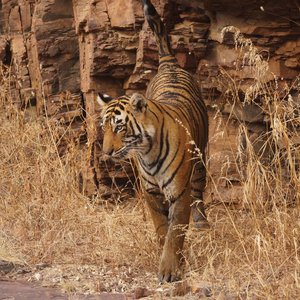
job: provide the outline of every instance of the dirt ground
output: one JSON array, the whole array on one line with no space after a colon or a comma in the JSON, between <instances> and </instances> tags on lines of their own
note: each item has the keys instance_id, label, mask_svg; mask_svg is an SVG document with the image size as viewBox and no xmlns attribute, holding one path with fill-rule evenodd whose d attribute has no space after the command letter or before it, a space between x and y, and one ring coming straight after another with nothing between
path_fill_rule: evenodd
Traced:
<instances>
[{"instance_id":1,"label":"dirt ground","mask_svg":"<svg viewBox=\"0 0 300 300\"><path fill-rule=\"evenodd\" d=\"M68 299L75 300L130 300L143 298L144 299L166 299L170 298L175 299L204 299L211 298L212 294L210 289L204 281L202 287L194 288L185 281L161 285L160 284L151 282L151 277L144 275L144 284L141 279L130 290L117 292L107 292L101 291L97 292L89 290L86 292L81 292L86 284L85 280L80 281L82 288L72 290L69 285L59 285L55 284L55 276L59 276L61 266L54 267L52 266L42 266L39 272L35 272L24 266L1 260L0 261L0 300L53 300L51 299L60 300ZM40 279L48 276L48 279L42 280ZM100 278L97 273L95 280ZM118 277L116 273L116 280L119 281ZM226 297L223 299L232 299ZM66 275L63 276L67 279Z\"/></svg>"},{"instance_id":2,"label":"dirt ground","mask_svg":"<svg viewBox=\"0 0 300 300\"><path fill-rule=\"evenodd\" d=\"M26 267L17 264L13 264L9 262L1 260L0 263L0 284L0 300L46 300L50 299L61 300L69 299L76 300L115 300L136 299L136 294L114 293L100 293L96 295L72 294L68 294L57 288L53 287L46 287L42 286L40 282L35 281L29 282L30 275L30 271L26 270Z\"/></svg>"},{"instance_id":3,"label":"dirt ground","mask_svg":"<svg viewBox=\"0 0 300 300\"><path fill-rule=\"evenodd\" d=\"M39 300L43 299L48 300L52 299L59 300L71 299L76 300L120 300L135 299L135 295L131 294L102 293L98 295L69 295L60 291L59 289L53 288L46 288L34 283L29 283L24 281L20 281L8 280L2 278L0 281L0 300Z\"/></svg>"},{"instance_id":4,"label":"dirt ground","mask_svg":"<svg viewBox=\"0 0 300 300\"><path fill-rule=\"evenodd\" d=\"M18 281L10 281L1 279L0 284L0 300L28 300L53 299L57 300L72 299L81 300L85 299L90 300L114 300L133 299L133 296L129 295L119 294L114 294L104 293L97 295L69 295L60 291L60 290L53 288L48 288L42 287L36 284L26 282Z\"/></svg>"}]
</instances>

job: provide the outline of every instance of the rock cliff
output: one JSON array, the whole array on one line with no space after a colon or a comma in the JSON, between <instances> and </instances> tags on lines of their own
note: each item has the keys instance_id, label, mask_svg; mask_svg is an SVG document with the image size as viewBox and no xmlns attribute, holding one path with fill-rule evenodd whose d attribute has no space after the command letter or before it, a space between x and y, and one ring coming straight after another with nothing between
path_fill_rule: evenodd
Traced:
<instances>
[{"instance_id":1,"label":"rock cliff","mask_svg":"<svg viewBox=\"0 0 300 300\"><path fill-rule=\"evenodd\" d=\"M111 192L112 185L127 186L127 174L132 174L130 170L120 166L108 166L100 160L101 134L97 128L99 110L95 101L95 90L115 96L131 93L135 91L144 92L150 79L155 75L158 62L157 51L154 39L144 19L140 0L0 0L0 59L4 65L9 66L14 77L11 83L11 98L20 109L25 109L36 115L44 115L66 126L68 138L75 139L86 144L89 153L82 171L83 188L87 194L94 194L99 187L102 193ZM249 94L249 89L260 75L253 71L253 65L241 54L244 48L268 63L263 68L268 68L262 79L264 83L276 84L278 89L284 93L287 86L294 86L289 92L295 101L299 98L296 78L300 72L300 2L296 0L276 1L244 0L240 1L218 0L152 0L166 23L171 37L172 47L181 66L195 74L202 86L204 100L209 108L211 119L210 165L212 176L219 179L225 174L233 182L239 182L235 167L235 154L240 144L236 138L239 123L245 121L254 139L266 131L266 117L263 110L247 101L247 97L258 98L257 94ZM226 183L218 180L220 187L226 187ZM220 170L220 164L228 166Z\"/></svg>"}]
</instances>

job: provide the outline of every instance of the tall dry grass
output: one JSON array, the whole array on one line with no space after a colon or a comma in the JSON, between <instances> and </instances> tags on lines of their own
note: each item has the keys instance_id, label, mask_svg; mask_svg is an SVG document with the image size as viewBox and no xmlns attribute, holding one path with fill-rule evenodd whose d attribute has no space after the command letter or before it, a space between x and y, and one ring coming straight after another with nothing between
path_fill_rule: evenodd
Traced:
<instances>
[{"instance_id":1,"label":"tall dry grass","mask_svg":"<svg viewBox=\"0 0 300 300\"><path fill-rule=\"evenodd\" d=\"M78 145L70 144L63 157L59 156L57 141L64 135L59 126L47 119L25 120L26 112L18 111L13 104L9 92L9 69L2 72L1 106L0 111L0 134L1 138L0 151L0 224L1 228L0 237L0 259L24 263L34 270L37 264L64 265L69 264L71 269L86 265L98 265L99 269L106 268L113 270L127 264L133 270L142 268L154 272L155 266L152 262L158 260L156 241L149 223L145 221L140 202L130 199L125 203L112 208L107 204L99 205L100 199L93 201L79 193L78 179L81 165L85 158L84 150L80 149ZM94 278L96 289L101 278ZM111 277L116 279L115 270Z\"/></svg>"},{"instance_id":2,"label":"tall dry grass","mask_svg":"<svg viewBox=\"0 0 300 300\"><path fill-rule=\"evenodd\" d=\"M9 93L9 71L1 73L0 146L0 222L1 226L0 243L0 259L26 263L32 270L32 277L51 285L58 285L69 291L97 292L102 291L128 291L142 285L154 290L164 299L172 295L163 288L157 289L156 275L159 258L159 250L150 218L144 208L142 199L130 199L123 203L111 206L102 201L91 201L78 192L78 173L86 153L75 144L71 144L63 157L59 157L56 140L60 131L46 119L25 121L24 113L15 109ZM185 298L199 298L199 288L206 288L205 294L213 299L226 299L230 297L237 299L296 299L300 297L300 256L299 151L299 108L289 92L291 87L287 88L284 97L275 86L270 88L263 79L267 71L265 62L250 42L237 39L242 36L236 35L237 48L242 50L238 66L249 65L255 74L253 84L245 98L245 103L257 103L268 118L269 130L263 140L261 151L255 150L254 142L249 135L247 125L240 121L240 132L245 142L239 153L234 153L243 191L242 205L238 208L228 205L218 192L216 179L210 174L210 189L218 195L219 202L210 204L207 211L211 229L205 232L199 232L191 227L188 231L184 252L186 260L186 272L185 279L190 288L183 292ZM230 101L238 101L238 82L224 71L221 79L226 85ZM52 266L38 272L36 267L42 263ZM268 156L262 155L264 147L270 149ZM167 290L175 289L175 285L167 285ZM221 125L219 131L225 130ZM259 94L260 102L256 102Z\"/></svg>"}]
</instances>

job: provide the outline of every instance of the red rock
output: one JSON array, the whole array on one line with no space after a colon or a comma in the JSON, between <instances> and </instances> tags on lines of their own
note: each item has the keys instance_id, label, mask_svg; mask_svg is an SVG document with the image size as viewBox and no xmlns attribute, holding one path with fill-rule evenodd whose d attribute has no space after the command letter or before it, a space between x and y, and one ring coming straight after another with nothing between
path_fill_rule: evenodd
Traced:
<instances>
[{"instance_id":1,"label":"red rock","mask_svg":"<svg viewBox=\"0 0 300 300\"><path fill-rule=\"evenodd\" d=\"M143 11L139 0L72 0L65 1L49 0L2 0L0 11L0 59L4 60L7 55L6 40L10 41L10 50L13 56L12 70L15 75L11 92L16 103L20 107L24 106L33 94L37 99L36 114L44 114L44 95L46 99L46 105L51 113L56 113L59 119L67 122L84 113L79 107L83 102L86 110L86 121L88 156L82 171L86 193L92 194L96 192L97 185L103 185L103 191L111 184L110 173L114 173L120 182L126 178L125 172L113 165L107 173L99 157L101 149L96 142L97 138L101 142L101 135L97 129L99 110L95 102L95 90L116 96L137 92L144 92L150 79L155 75L158 63L157 48L154 37L144 21ZM242 54L235 48L233 31L222 38L222 28L229 25L236 27L244 36L252 41L258 52L266 57L270 71L264 78L265 83L273 80L273 73L281 79L279 86L287 85L299 74L300 68L299 56L300 42L299 38L300 30L298 25L300 21L299 10L294 1L289 0L284 3L271 1L265 3L262 10L253 0L244 0L242 7L240 1L220 0L185 1L153 0L154 5L167 23L170 31L171 43L180 65L192 72L196 72L197 79L201 82L205 101L211 107L218 105L226 116L232 107L222 105L228 86L220 83L220 70L235 80L241 99L256 76L250 66L246 64L241 68L235 63ZM253 111L238 104L235 117L245 121L254 120L259 123L266 119L259 117L253 118ZM66 91L73 95L74 102L67 110L65 105L59 106L57 100ZM215 153L220 153L219 143L223 143L224 139L212 141L210 148ZM237 125L229 128L230 136L228 143L233 144ZM83 134L78 128L85 127L79 122L72 136ZM211 118L211 127L215 128L217 121ZM217 176L218 167L213 170ZM224 147L228 150L227 143Z\"/></svg>"},{"instance_id":2,"label":"red rock","mask_svg":"<svg viewBox=\"0 0 300 300\"><path fill-rule=\"evenodd\" d=\"M117 27L127 27L131 25L132 26L135 22L135 20L133 8L133 1L131 0L108 0L107 3L108 13L110 21L112 28Z\"/></svg>"}]
</instances>

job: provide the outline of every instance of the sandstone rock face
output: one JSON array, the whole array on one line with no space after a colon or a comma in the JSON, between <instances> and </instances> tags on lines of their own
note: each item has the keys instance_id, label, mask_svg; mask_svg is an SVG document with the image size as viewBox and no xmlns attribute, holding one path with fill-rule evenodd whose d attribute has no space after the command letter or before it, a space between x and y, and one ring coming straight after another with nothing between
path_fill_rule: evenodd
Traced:
<instances>
[{"instance_id":1,"label":"sandstone rock face","mask_svg":"<svg viewBox=\"0 0 300 300\"><path fill-rule=\"evenodd\" d=\"M155 75L158 63L157 50L153 36L144 20L142 8L139 0L1 0L0 5L0 60L7 65L11 65L15 80L11 82L14 101L21 109L31 107L36 115L43 114L69 127L68 136L85 143L89 154L82 172L83 188L87 194L94 194L98 189L109 194L114 183L120 186L126 185L128 173L132 175L130 168L104 164L101 159L101 134L97 127L99 112L95 99L95 92L99 91L115 96L137 92L144 92L150 79ZM238 121L246 122L254 136L258 136L266 129L266 119L263 111L258 106L247 104L247 97L259 98L258 94L252 94L248 88L253 87L259 75L253 71L253 66L237 47L246 49L255 48L257 54L264 58L269 69L261 79L265 83L274 82L274 75L277 79L276 83L284 92L286 84L290 84L299 75L300 65L300 21L299 8L294 1L266 1L260 5L257 1L201 0L197 1L177 0L152 0L155 6L164 19L170 33L172 47L181 66L195 74L202 86L204 99L210 110L211 118L211 133L210 154L212 158L211 171L215 178L219 178L224 170L220 171L218 166L228 161L227 175L235 182L239 180L234 167L234 154L240 143L236 140ZM215 111L220 112L216 118ZM253 42L247 44L247 39ZM232 78L235 83L232 87ZM226 123L226 128L221 128Z\"/></svg>"}]
</instances>

